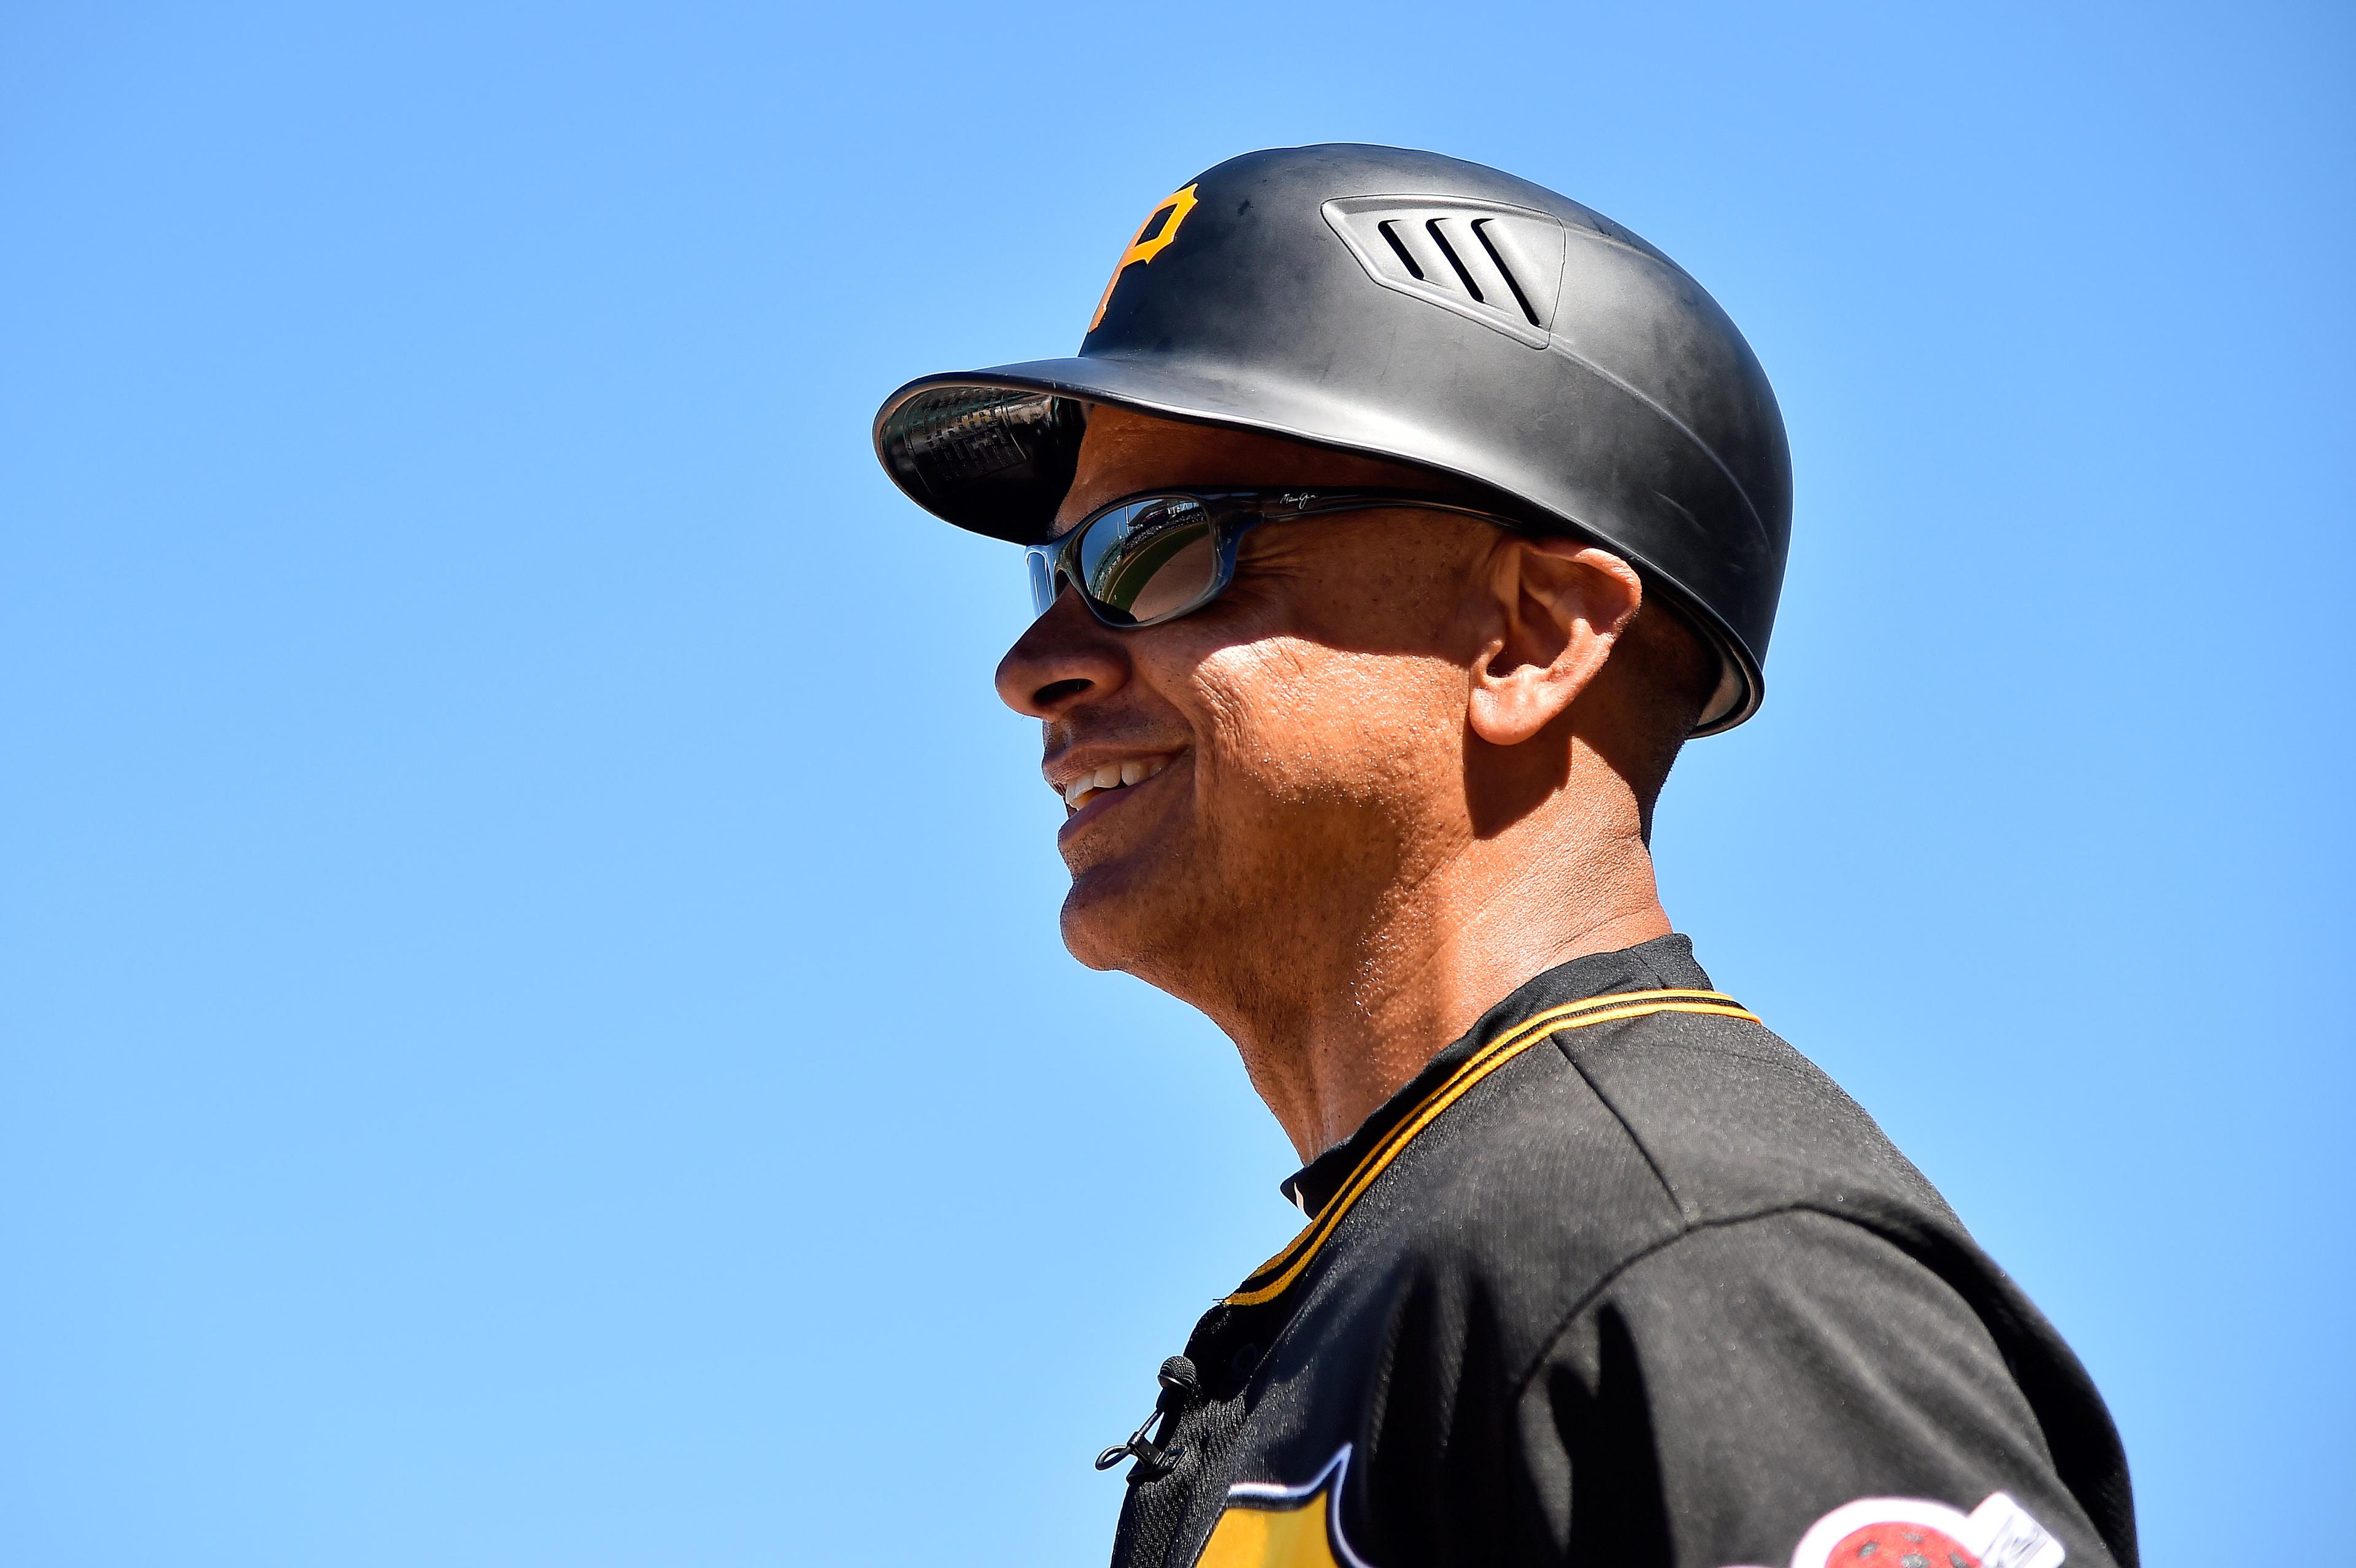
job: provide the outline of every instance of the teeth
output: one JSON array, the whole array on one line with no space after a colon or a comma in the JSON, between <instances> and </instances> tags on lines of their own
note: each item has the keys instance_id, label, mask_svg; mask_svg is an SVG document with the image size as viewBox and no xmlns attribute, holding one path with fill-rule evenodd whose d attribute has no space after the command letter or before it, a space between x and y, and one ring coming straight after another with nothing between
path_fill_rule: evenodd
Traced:
<instances>
[{"instance_id":1,"label":"teeth","mask_svg":"<svg viewBox=\"0 0 2356 1568\"><path fill-rule=\"evenodd\" d=\"M1164 771L1169 764L1167 759L1129 760L1103 765L1090 773L1067 782L1061 790L1068 810L1076 811L1102 792L1141 784Z\"/></svg>"}]
</instances>

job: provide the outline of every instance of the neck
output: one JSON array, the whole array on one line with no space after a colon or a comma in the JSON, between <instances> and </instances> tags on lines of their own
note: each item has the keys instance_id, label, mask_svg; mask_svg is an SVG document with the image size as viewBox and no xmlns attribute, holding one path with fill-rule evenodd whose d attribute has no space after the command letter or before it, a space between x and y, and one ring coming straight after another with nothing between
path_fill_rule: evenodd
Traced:
<instances>
[{"instance_id":1,"label":"neck","mask_svg":"<svg viewBox=\"0 0 2356 1568\"><path fill-rule=\"evenodd\" d=\"M1235 1041L1254 1083L1304 1161L1339 1142L1496 1003L1535 975L1578 956L1623 948L1671 932L1633 814L1611 831L1535 844L1530 834L1509 831L1487 841L1466 837L1439 864L1363 901L1332 900L1312 913L1320 929L1286 933L1287 940L1254 940L1215 999L1192 997Z\"/></svg>"}]
</instances>

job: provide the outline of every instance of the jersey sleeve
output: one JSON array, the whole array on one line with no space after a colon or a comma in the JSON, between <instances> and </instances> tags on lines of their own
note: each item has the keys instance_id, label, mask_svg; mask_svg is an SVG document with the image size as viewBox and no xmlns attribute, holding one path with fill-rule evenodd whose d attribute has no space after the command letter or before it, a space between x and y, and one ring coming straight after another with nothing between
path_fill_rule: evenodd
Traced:
<instances>
[{"instance_id":1,"label":"jersey sleeve","mask_svg":"<svg viewBox=\"0 0 2356 1568\"><path fill-rule=\"evenodd\" d=\"M1944 1279L1889 1241L1842 1218L1793 1210L1695 1230L1627 1265L1570 1317L1506 1397L1496 1438L1512 1481L1502 1510L1443 1510L1460 1520L1485 1512L1486 1560L1600 1568L1826 1568L1922 1563L1946 1568L2112 1568L2114 1563L2084 1510L2058 1477L2047 1436L1989 1330ZM1469 1541L1441 1544L1443 1560L1460 1560Z\"/></svg>"}]
</instances>

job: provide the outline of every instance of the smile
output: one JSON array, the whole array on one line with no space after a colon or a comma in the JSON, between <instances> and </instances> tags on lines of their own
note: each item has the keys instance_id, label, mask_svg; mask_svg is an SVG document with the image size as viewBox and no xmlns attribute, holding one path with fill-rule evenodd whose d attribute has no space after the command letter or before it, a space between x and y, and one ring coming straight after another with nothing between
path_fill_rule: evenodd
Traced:
<instances>
[{"instance_id":1,"label":"smile","mask_svg":"<svg viewBox=\"0 0 2356 1568\"><path fill-rule=\"evenodd\" d=\"M1100 796L1141 784L1166 770L1172 758L1133 759L1102 765L1090 772L1067 780L1060 787L1068 814L1075 814Z\"/></svg>"}]
</instances>

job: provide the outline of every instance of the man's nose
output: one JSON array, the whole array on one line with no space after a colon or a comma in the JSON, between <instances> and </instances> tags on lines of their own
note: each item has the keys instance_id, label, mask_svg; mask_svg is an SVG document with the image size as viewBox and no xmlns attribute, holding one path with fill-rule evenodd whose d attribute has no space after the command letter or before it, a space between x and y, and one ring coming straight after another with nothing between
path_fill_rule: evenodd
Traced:
<instances>
[{"instance_id":1,"label":"man's nose","mask_svg":"<svg viewBox=\"0 0 2356 1568\"><path fill-rule=\"evenodd\" d=\"M994 683L1002 700L1017 712L1044 720L1053 720L1088 701L1101 699L1123 686L1130 675L1127 651L1120 638L1089 613L1068 586L1015 642L998 666Z\"/></svg>"}]
</instances>

